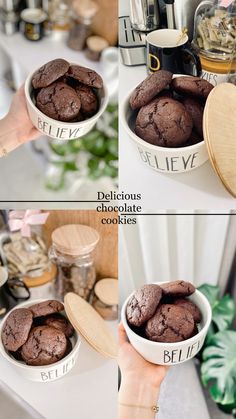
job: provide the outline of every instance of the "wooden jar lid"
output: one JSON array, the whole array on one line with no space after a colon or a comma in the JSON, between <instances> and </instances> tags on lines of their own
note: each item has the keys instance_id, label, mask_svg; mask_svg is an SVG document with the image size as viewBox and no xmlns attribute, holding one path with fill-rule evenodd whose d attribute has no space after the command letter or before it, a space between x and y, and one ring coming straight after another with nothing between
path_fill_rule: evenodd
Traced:
<instances>
[{"instance_id":1,"label":"wooden jar lid","mask_svg":"<svg viewBox=\"0 0 236 419\"><path fill-rule=\"evenodd\" d=\"M58 251L65 254L73 256L80 255L85 255L91 252L95 247L98 242L100 237L98 232L94 229L85 225L76 224L72 225L65 225L60 227L53 231L52 236L52 241Z\"/></svg>"},{"instance_id":2,"label":"wooden jar lid","mask_svg":"<svg viewBox=\"0 0 236 419\"><path fill-rule=\"evenodd\" d=\"M203 120L203 128L204 136L210 160L213 167L223 184L230 194L236 197L236 116L236 86L229 83L222 83L214 88L209 95L205 106Z\"/></svg>"},{"instance_id":3,"label":"wooden jar lid","mask_svg":"<svg viewBox=\"0 0 236 419\"><path fill-rule=\"evenodd\" d=\"M109 278L104 278L106 279L99 280L96 284L94 290L96 295L104 304L112 306L114 305L118 305L118 281L117 279Z\"/></svg>"},{"instance_id":4,"label":"wooden jar lid","mask_svg":"<svg viewBox=\"0 0 236 419\"><path fill-rule=\"evenodd\" d=\"M69 319L73 326L85 339L93 348L101 354L106 357L113 358L117 358L118 345L116 340L113 334L110 329L106 323L90 304L80 297L74 293L67 293L64 299L64 304L66 313Z\"/></svg>"},{"instance_id":5,"label":"wooden jar lid","mask_svg":"<svg viewBox=\"0 0 236 419\"><path fill-rule=\"evenodd\" d=\"M44 285L45 284L50 282L56 277L57 269L56 265L52 264L51 263L51 267L49 271L45 271L41 276L35 277L34 278L25 276L23 278L24 283L28 286L27 287L31 288Z\"/></svg>"}]
</instances>

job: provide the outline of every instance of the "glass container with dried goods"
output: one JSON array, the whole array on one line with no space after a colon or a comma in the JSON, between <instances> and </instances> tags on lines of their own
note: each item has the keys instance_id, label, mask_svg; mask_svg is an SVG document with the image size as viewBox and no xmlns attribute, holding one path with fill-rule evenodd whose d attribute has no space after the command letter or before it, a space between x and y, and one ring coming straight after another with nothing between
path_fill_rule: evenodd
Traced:
<instances>
[{"instance_id":1,"label":"glass container with dried goods","mask_svg":"<svg viewBox=\"0 0 236 419\"><path fill-rule=\"evenodd\" d=\"M106 320L116 320L118 317L118 283L117 279L110 278L106 278L98 281L95 286L94 291L93 306L98 313Z\"/></svg>"},{"instance_id":2,"label":"glass container with dried goods","mask_svg":"<svg viewBox=\"0 0 236 419\"><path fill-rule=\"evenodd\" d=\"M66 0L65 1L61 0L51 0L48 5L48 21L46 27L46 31L52 38L57 39L66 39L71 23L70 17L69 6ZM44 5L45 9L47 7L46 2Z\"/></svg>"},{"instance_id":3,"label":"glass container with dried goods","mask_svg":"<svg viewBox=\"0 0 236 419\"><path fill-rule=\"evenodd\" d=\"M92 20L96 14L98 9L97 5L94 1L90 0L85 0L77 2L78 1L74 0L72 4L72 19L73 23L69 34L68 41L68 45L71 49L79 51L83 50L85 47L87 38L92 34L91 29L91 24Z\"/></svg>"},{"instance_id":4,"label":"glass container with dried goods","mask_svg":"<svg viewBox=\"0 0 236 419\"><path fill-rule=\"evenodd\" d=\"M93 252L99 240L99 235L96 230L88 226L76 224L77 225L65 225L60 227L53 231L52 236L52 245L49 251L49 257L58 266L58 273L55 285L57 298L62 299L67 292L74 292L84 299L89 300L96 280L96 275Z\"/></svg>"},{"instance_id":5,"label":"glass container with dried goods","mask_svg":"<svg viewBox=\"0 0 236 419\"><path fill-rule=\"evenodd\" d=\"M203 0L196 10L195 16L193 45L198 52L200 57L202 68L202 77L206 79L214 85L227 81L229 69L232 59L232 54L235 48L236 30L236 1L231 1L231 2L224 0ZM236 63L234 65L236 68Z\"/></svg>"}]
</instances>

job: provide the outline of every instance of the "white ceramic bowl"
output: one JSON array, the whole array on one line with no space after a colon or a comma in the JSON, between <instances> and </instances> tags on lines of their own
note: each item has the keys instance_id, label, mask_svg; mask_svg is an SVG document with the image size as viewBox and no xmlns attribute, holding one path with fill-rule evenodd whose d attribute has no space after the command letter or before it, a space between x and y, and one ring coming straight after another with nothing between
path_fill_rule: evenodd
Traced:
<instances>
[{"instance_id":1,"label":"white ceramic bowl","mask_svg":"<svg viewBox=\"0 0 236 419\"><path fill-rule=\"evenodd\" d=\"M25 93L27 106L29 115L32 122L35 127L43 134L58 140L69 140L79 138L87 134L94 126L107 107L108 101L108 93L107 88L104 84L102 89L99 89L99 100L100 104L98 112L90 118L80 122L63 122L55 120L47 116L40 111L35 105L34 100L32 96L33 88L31 83L32 77L36 70L30 74L26 80L25 85Z\"/></svg>"},{"instance_id":2,"label":"white ceramic bowl","mask_svg":"<svg viewBox=\"0 0 236 419\"><path fill-rule=\"evenodd\" d=\"M17 308L26 308L34 304L39 303L46 300L39 299L26 302L20 304L9 312L4 318L0 325L0 352L6 360L8 362L14 367L21 376L25 378L30 380L44 383L53 381L58 379L62 377L68 373L73 367L78 357L80 345L81 342L78 334L75 330L73 337L70 339L73 347L70 353L66 357L59 361L50 365L42 366L30 366L21 361L18 361L11 356L8 351L6 351L3 345L1 337L2 329L4 323L11 311ZM66 316L64 312L62 313Z\"/></svg>"},{"instance_id":3,"label":"white ceramic bowl","mask_svg":"<svg viewBox=\"0 0 236 419\"><path fill-rule=\"evenodd\" d=\"M194 294L189 297L200 309L202 314L202 319L199 332L191 338L181 342L171 343L153 342L138 335L128 326L126 315L126 306L132 294L127 298L122 308L121 319L130 342L137 351L141 354L143 358L152 363L162 365L173 365L185 362L194 357L199 352L203 345L212 317L211 307L207 299L200 291L196 290Z\"/></svg>"},{"instance_id":4,"label":"white ceramic bowl","mask_svg":"<svg viewBox=\"0 0 236 419\"><path fill-rule=\"evenodd\" d=\"M135 142L138 152L143 163L156 171L164 173L181 173L191 171L205 163L209 159L205 143L203 141L197 144L191 146L176 148L169 148L152 145L145 141L135 134L134 129L137 111L132 110L129 104L129 100L133 90L128 95L121 105L121 121L129 137Z\"/></svg>"}]
</instances>

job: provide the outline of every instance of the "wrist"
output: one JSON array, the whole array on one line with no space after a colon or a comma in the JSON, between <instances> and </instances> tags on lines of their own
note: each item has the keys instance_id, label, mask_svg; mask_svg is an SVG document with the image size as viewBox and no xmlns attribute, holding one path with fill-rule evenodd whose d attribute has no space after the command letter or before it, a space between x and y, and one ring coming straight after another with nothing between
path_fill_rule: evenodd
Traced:
<instances>
[{"instance_id":1,"label":"wrist","mask_svg":"<svg viewBox=\"0 0 236 419\"><path fill-rule=\"evenodd\" d=\"M0 156L2 156L8 153L13 150L18 146L20 145L19 139L19 135L20 135L17 129L18 128L15 128L14 120L8 113L1 121L0 143Z\"/></svg>"},{"instance_id":2,"label":"wrist","mask_svg":"<svg viewBox=\"0 0 236 419\"><path fill-rule=\"evenodd\" d=\"M154 385L140 377L140 379L136 376L130 374L122 379L121 386L119 392L119 401L124 403L128 403L142 405L146 405L150 406L155 405L159 396L160 386Z\"/></svg>"}]
</instances>

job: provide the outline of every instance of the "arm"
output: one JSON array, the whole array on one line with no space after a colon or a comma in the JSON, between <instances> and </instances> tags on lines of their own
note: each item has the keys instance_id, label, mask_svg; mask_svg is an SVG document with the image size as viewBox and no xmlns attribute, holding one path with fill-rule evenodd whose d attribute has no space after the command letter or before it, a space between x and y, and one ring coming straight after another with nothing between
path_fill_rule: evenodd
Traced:
<instances>
[{"instance_id":1,"label":"arm","mask_svg":"<svg viewBox=\"0 0 236 419\"><path fill-rule=\"evenodd\" d=\"M119 419L129 419L132 417L136 419L154 419L156 414L152 409L152 407L157 405L160 390L160 386L166 374L168 367L151 364L145 360L139 355L128 341L123 325L120 323L119 330L119 352L118 361L122 376L122 381L119 393Z\"/></svg>"},{"instance_id":2,"label":"arm","mask_svg":"<svg viewBox=\"0 0 236 419\"><path fill-rule=\"evenodd\" d=\"M23 144L40 136L40 134L37 130L33 125L29 117L26 105L23 85L17 92L14 96L10 109L8 113L0 122L0 157L4 156L16 148L20 145Z\"/></svg>"}]
</instances>

